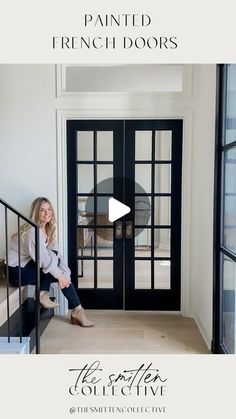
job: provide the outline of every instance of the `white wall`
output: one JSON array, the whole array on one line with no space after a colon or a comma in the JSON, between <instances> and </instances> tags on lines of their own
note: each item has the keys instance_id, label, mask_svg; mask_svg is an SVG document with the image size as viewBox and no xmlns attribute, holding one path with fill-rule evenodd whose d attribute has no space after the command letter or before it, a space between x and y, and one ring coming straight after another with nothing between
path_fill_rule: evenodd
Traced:
<instances>
[{"instance_id":1,"label":"white wall","mask_svg":"<svg viewBox=\"0 0 236 419\"><path fill-rule=\"evenodd\" d=\"M0 65L0 183L0 196L21 211L27 216L30 202L38 196L45 195L51 198L56 204L57 192L56 153L56 143L55 90L55 66L41 65ZM0 239L0 257L3 251L3 243Z\"/></svg>"},{"instance_id":2,"label":"white wall","mask_svg":"<svg viewBox=\"0 0 236 419\"><path fill-rule=\"evenodd\" d=\"M191 242L191 252L192 310L198 324L209 346L211 342L212 328L212 308L213 268L212 264L213 258L213 206L214 184L214 164L215 106L215 86L216 86L214 66L201 66L199 65L194 67L194 89L193 94L195 98L195 105L193 113L193 139L192 162L192 201Z\"/></svg>"},{"instance_id":3,"label":"white wall","mask_svg":"<svg viewBox=\"0 0 236 419\"><path fill-rule=\"evenodd\" d=\"M215 65L193 65L192 82L190 77L189 89L181 95L162 94L161 96L149 95L144 97L140 95L89 95L61 97L56 98L55 66L51 65L0 65L0 196L14 205L23 212L27 212L30 201L40 195L49 196L59 210L59 225L65 224L63 217L63 206L60 201L65 199L66 195L63 190L64 174L59 176L59 189L57 192L57 147L56 128L63 139L63 126L59 127L64 118L56 117L57 110L64 116L83 118L160 118L167 117L184 119L183 180L182 262L182 311L184 315L191 315L195 317L209 347L210 346L212 330L212 253L213 189L215 84ZM0 239L0 253L3 245Z\"/></svg>"}]
</instances>

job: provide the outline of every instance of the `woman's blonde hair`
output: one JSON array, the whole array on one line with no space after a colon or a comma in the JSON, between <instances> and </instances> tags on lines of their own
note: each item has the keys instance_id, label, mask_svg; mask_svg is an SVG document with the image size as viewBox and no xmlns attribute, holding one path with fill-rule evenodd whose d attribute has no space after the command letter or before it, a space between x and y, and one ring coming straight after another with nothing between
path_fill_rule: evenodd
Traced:
<instances>
[{"instance_id":1,"label":"woman's blonde hair","mask_svg":"<svg viewBox=\"0 0 236 419\"><path fill-rule=\"evenodd\" d=\"M45 197L38 197L32 202L29 216L30 220L39 226L40 226L40 209L42 204L47 203L49 204L52 210L52 216L51 221L47 223L45 228L47 236L48 236L48 244L50 245L54 245L56 241L56 220L54 207L49 199ZM31 228L31 224L26 223L21 226L20 230L21 236L27 231ZM12 236L12 240L13 239L17 238L17 233Z\"/></svg>"}]
</instances>

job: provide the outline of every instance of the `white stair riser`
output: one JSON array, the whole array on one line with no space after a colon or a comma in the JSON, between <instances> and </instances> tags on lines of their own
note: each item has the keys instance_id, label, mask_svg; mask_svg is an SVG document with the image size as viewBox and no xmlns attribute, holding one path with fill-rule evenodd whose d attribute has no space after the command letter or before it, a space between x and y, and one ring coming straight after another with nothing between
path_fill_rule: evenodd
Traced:
<instances>
[{"instance_id":1,"label":"white stair riser","mask_svg":"<svg viewBox=\"0 0 236 419\"><path fill-rule=\"evenodd\" d=\"M30 338L28 337L24 337L22 338L22 342L19 341L21 340L17 337L11 337L10 342L9 344L8 342L8 338L6 337L0 337L0 354L30 354Z\"/></svg>"},{"instance_id":2,"label":"white stair riser","mask_svg":"<svg viewBox=\"0 0 236 419\"><path fill-rule=\"evenodd\" d=\"M9 298L10 317L19 307L19 289L15 288L11 293L9 297ZM1 292L4 292L5 297L3 301L0 304L0 326L6 322L7 318L7 295L6 297L7 292L6 289L1 289ZM27 287L22 287L21 295L22 301L22 303L26 300L27 296Z\"/></svg>"}]
</instances>

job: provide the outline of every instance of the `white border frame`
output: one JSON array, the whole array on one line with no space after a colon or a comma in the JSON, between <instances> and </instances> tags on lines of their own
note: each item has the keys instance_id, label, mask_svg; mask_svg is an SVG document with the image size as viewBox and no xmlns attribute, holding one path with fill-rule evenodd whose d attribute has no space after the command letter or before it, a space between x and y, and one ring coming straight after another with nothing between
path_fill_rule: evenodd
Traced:
<instances>
[{"instance_id":1,"label":"white border frame","mask_svg":"<svg viewBox=\"0 0 236 419\"><path fill-rule=\"evenodd\" d=\"M83 67L87 64L80 64L82 65L74 64L60 64L56 66L56 97L60 99L81 99L87 97L91 98L99 96L102 97L112 96L113 97L120 98L124 96L133 95L154 95L159 98L190 98L192 94L192 65L178 64L183 66L183 90L180 92L127 92L105 92L66 92L66 67L71 66ZM119 66L126 65L128 64L115 64L112 66ZM159 65L178 65L176 64L156 64ZM108 67L112 65L106 64L102 65ZM94 66L101 66L101 64L94 64ZM92 66L89 63L88 66Z\"/></svg>"},{"instance_id":2,"label":"white border frame","mask_svg":"<svg viewBox=\"0 0 236 419\"><path fill-rule=\"evenodd\" d=\"M181 216L182 220L181 233L181 314L184 316L192 316L191 307L191 284L190 280L191 276L191 254L189 245L191 232L191 194L192 172L191 164L192 158L192 109L171 109L167 111L155 110L151 111L144 108L142 109L102 109L90 110L92 109L60 110L57 111L57 183L58 209L58 236L59 244L63 251L64 255L67 255L67 224L62 220L67 220L67 164L66 141L66 124L67 120L86 119L142 119L183 119L183 144L182 167L182 209Z\"/></svg>"}]
</instances>

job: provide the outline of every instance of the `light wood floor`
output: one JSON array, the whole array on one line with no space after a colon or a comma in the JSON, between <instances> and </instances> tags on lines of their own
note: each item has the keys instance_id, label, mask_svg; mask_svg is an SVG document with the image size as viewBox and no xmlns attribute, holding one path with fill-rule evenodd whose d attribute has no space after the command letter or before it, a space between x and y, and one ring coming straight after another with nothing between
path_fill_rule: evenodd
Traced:
<instances>
[{"instance_id":1,"label":"light wood floor","mask_svg":"<svg viewBox=\"0 0 236 419\"><path fill-rule=\"evenodd\" d=\"M178 354L207 354L209 352L193 319L189 318L185 318L179 315L167 315L154 312L139 312L117 311L95 310L88 310L87 313L88 318L95 322L95 326L91 328L82 328L78 326L71 325L69 317L54 316L41 337L41 354L53 354L108 353L112 354L135 353Z\"/></svg>"}]
</instances>

